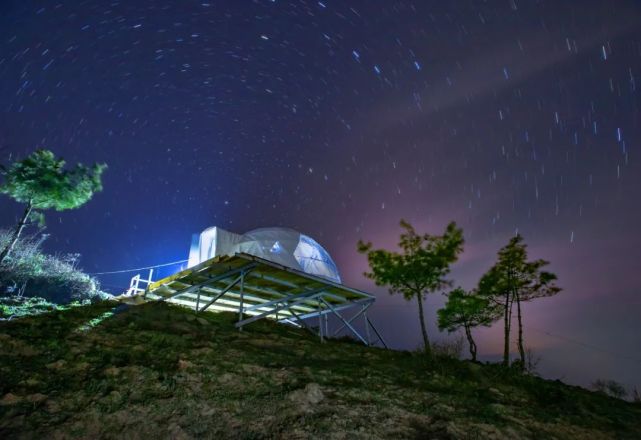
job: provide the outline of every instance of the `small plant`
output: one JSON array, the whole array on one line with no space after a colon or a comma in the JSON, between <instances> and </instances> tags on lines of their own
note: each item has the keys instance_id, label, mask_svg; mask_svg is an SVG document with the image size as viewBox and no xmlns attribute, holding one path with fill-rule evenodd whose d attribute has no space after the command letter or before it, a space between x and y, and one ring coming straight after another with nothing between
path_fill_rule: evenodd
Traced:
<instances>
[{"instance_id":1,"label":"small plant","mask_svg":"<svg viewBox=\"0 0 641 440\"><path fill-rule=\"evenodd\" d=\"M621 384L613 380L597 379L592 385L592 387L595 391L600 392L615 398L622 399L626 397L627 393L625 387Z\"/></svg>"},{"instance_id":2,"label":"small plant","mask_svg":"<svg viewBox=\"0 0 641 440\"><path fill-rule=\"evenodd\" d=\"M41 251L41 245L44 237L29 237L19 239L15 244L11 255L0 268L0 295L21 296L33 296L42 297L55 303L67 303L74 300L79 301L96 298L103 299L109 296L101 292L98 281L77 268L79 254L63 254L54 256L45 254ZM12 236L12 232L0 230L0 247L10 241Z\"/></svg>"},{"instance_id":3,"label":"small plant","mask_svg":"<svg viewBox=\"0 0 641 440\"><path fill-rule=\"evenodd\" d=\"M634 387L632 393L632 401L635 403L641 403L641 395L636 387Z\"/></svg>"},{"instance_id":4,"label":"small plant","mask_svg":"<svg viewBox=\"0 0 641 440\"><path fill-rule=\"evenodd\" d=\"M457 338L450 340L437 341L432 344L432 353L437 356L445 357L455 359L460 359L463 349L465 339L461 336L457 337Z\"/></svg>"},{"instance_id":5,"label":"small plant","mask_svg":"<svg viewBox=\"0 0 641 440\"><path fill-rule=\"evenodd\" d=\"M541 356L536 354L534 350L530 347L527 347L525 351L525 363L524 367L526 372L529 374L536 374L538 365L541 360Z\"/></svg>"}]
</instances>

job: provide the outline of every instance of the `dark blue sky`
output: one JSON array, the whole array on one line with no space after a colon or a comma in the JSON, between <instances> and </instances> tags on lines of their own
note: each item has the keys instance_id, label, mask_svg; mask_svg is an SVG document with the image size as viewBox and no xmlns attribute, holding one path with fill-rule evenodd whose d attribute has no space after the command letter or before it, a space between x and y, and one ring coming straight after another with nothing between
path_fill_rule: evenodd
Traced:
<instances>
[{"instance_id":1,"label":"dark blue sky","mask_svg":"<svg viewBox=\"0 0 641 440\"><path fill-rule=\"evenodd\" d=\"M401 216L425 231L437 233L452 219L466 229L466 251L452 274L459 284L470 288L493 262L495 253L517 230L524 235L534 257L549 258L565 290L559 297L526 305L526 342L543 356L542 369L547 375L585 384L597 377L611 377L641 388L637 372L641 362L616 356L636 356L641 346L641 274L641 166L638 157L641 138L641 5L635 1L360 1L249 0L207 1L54 1L4 0L0 7L0 152L4 163L40 147L52 149L70 162L108 162L104 191L79 211L48 214L49 251L82 253L82 267L91 272L151 265L186 258L191 234L214 224L235 232L272 225L293 227L314 237L332 253L347 283L381 294L375 317L397 347L416 347L419 337L415 306L375 288L361 276L366 264L354 247L360 237L385 247L394 245ZM481 333L479 348L486 356L500 352L500 335L491 331ZM0 200L0 224L9 226L20 208L6 199ZM128 284L128 277L102 277L108 290ZM427 301L432 334L440 294ZM581 346L578 340L612 352Z\"/></svg>"}]
</instances>

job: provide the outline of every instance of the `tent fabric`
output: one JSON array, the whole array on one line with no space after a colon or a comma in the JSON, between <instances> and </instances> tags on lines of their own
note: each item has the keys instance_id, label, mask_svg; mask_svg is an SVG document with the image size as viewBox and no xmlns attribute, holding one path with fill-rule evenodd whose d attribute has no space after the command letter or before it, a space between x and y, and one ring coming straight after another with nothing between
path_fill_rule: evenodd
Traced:
<instances>
[{"instance_id":1,"label":"tent fabric","mask_svg":"<svg viewBox=\"0 0 641 440\"><path fill-rule=\"evenodd\" d=\"M262 228L253 230L243 234L236 234L217 227L211 227L202 232L198 238L193 240L190 252L189 267L193 266L212 258L223 255L231 256L237 253L246 253L313 275L319 276L341 284L341 279L336 265L327 251L317 242L310 237L292 229L286 228Z\"/></svg>"}]
</instances>

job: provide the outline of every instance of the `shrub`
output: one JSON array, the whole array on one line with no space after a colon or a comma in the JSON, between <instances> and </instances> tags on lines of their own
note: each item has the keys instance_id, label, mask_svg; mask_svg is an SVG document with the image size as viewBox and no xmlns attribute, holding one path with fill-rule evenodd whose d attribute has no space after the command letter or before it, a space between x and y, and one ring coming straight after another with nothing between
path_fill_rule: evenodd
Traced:
<instances>
[{"instance_id":1,"label":"shrub","mask_svg":"<svg viewBox=\"0 0 641 440\"><path fill-rule=\"evenodd\" d=\"M5 296L10 295L17 296L40 297L56 303L67 303L73 301L105 299L110 296L101 291L98 281L77 268L79 254L48 255L42 252L41 245L46 236L41 234L40 238L30 237L20 239L16 244L12 252L5 260L0 267L0 295ZM0 229L0 249L11 239L11 233Z\"/></svg>"},{"instance_id":2,"label":"shrub","mask_svg":"<svg viewBox=\"0 0 641 440\"><path fill-rule=\"evenodd\" d=\"M460 336L452 340L435 341L432 345L432 350L433 354L437 356L451 358L460 360L464 344L464 338Z\"/></svg>"},{"instance_id":3,"label":"shrub","mask_svg":"<svg viewBox=\"0 0 641 440\"><path fill-rule=\"evenodd\" d=\"M598 379L592 384L592 388L599 392L603 393L615 398L622 399L627 395L627 392L623 385L613 380Z\"/></svg>"}]
</instances>

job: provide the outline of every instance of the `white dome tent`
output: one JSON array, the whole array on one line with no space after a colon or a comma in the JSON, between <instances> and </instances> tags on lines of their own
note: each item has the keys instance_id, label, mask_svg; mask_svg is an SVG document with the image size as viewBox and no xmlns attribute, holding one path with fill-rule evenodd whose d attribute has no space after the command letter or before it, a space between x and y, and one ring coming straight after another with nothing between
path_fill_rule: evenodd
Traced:
<instances>
[{"instance_id":1,"label":"white dome tent","mask_svg":"<svg viewBox=\"0 0 641 440\"><path fill-rule=\"evenodd\" d=\"M238 313L238 319L235 325L239 329L260 319L269 319L307 329L322 338L334 336L346 329L367 346L377 341L370 337L371 329L382 345L387 346L367 315L367 311L377 299L371 294L343 285L336 265L327 251L311 237L291 229L277 227L256 229L240 235L214 226L193 236L187 268L170 276L157 281L141 279L139 274L133 278L127 297L145 301L156 300L169 302L192 308L196 313L224 311ZM360 316L363 320L364 334L358 332L356 322ZM330 315L338 326L330 332ZM342 314L349 310L355 311L347 320ZM143 289L139 287L140 282L148 285Z\"/></svg>"},{"instance_id":2,"label":"white dome tent","mask_svg":"<svg viewBox=\"0 0 641 440\"><path fill-rule=\"evenodd\" d=\"M188 266L189 268L209 259L224 255L233 255L237 253L244 253L268 260L309 274L319 276L338 283L342 282L336 265L326 250L317 242L310 237L292 229L275 227L256 229L241 235L229 232L217 227L207 229L193 239Z\"/></svg>"}]
</instances>

